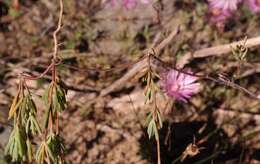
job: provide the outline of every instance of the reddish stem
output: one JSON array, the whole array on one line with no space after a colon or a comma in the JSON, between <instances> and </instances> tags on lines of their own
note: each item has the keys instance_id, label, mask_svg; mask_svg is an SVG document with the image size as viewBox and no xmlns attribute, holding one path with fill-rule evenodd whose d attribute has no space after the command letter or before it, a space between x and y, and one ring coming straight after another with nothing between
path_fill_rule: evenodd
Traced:
<instances>
[{"instance_id":1,"label":"reddish stem","mask_svg":"<svg viewBox=\"0 0 260 164\"><path fill-rule=\"evenodd\" d=\"M53 67L54 65L55 67L55 63L53 61L46 69L44 72L37 76L30 76L23 73L23 74L20 75L26 80L37 80L41 78L47 74Z\"/></svg>"}]
</instances>

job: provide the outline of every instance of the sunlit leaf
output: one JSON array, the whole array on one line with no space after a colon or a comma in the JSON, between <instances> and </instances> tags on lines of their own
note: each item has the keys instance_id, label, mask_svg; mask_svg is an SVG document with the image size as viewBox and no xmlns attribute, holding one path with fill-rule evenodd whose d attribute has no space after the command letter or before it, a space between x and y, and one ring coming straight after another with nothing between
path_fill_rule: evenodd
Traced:
<instances>
[{"instance_id":1,"label":"sunlit leaf","mask_svg":"<svg viewBox=\"0 0 260 164\"><path fill-rule=\"evenodd\" d=\"M22 159L26 156L27 149L26 142L25 144L26 139L24 134L22 130L17 126L13 129L13 130L9 138L9 140L5 150L5 154L7 154L11 156L12 157L12 161L18 161Z\"/></svg>"},{"instance_id":2,"label":"sunlit leaf","mask_svg":"<svg viewBox=\"0 0 260 164\"><path fill-rule=\"evenodd\" d=\"M10 109L9 112L9 114L8 119L12 118L14 115L16 111L21 103L23 99L22 98L18 100L18 97L14 97L16 98L14 99Z\"/></svg>"},{"instance_id":3,"label":"sunlit leaf","mask_svg":"<svg viewBox=\"0 0 260 164\"><path fill-rule=\"evenodd\" d=\"M146 124L148 125L150 122L152 118L152 112L149 112L146 118Z\"/></svg>"},{"instance_id":4,"label":"sunlit leaf","mask_svg":"<svg viewBox=\"0 0 260 164\"><path fill-rule=\"evenodd\" d=\"M31 162L32 162L33 157L32 146L32 145L29 139L26 140L27 149L27 153L28 161Z\"/></svg>"},{"instance_id":5,"label":"sunlit leaf","mask_svg":"<svg viewBox=\"0 0 260 164\"><path fill-rule=\"evenodd\" d=\"M153 122L152 124L153 120L151 120L148 126L147 131L149 139L153 136Z\"/></svg>"},{"instance_id":6,"label":"sunlit leaf","mask_svg":"<svg viewBox=\"0 0 260 164\"><path fill-rule=\"evenodd\" d=\"M46 145L45 141L42 141L42 142L37 150L36 155L36 160L38 164L39 164L44 160L45 156L45 149Z\"/></svg>"}]
</instances>

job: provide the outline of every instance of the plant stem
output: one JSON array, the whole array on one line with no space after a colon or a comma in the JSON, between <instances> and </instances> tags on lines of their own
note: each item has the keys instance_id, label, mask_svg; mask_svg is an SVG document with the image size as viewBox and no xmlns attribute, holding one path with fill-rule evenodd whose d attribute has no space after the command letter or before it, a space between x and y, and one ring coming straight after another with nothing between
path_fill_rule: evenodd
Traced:
<instances>
[{"instance_id":1,"label":"plant stem","mask_svg":"<svg viewBox=\"0 0 260 164\"><path fill-rule=\"evenodd\" d=\"M157 164L161 164L160 150L160 143L159 136L157 140L156 139L157 145Z\"/></svg>"},{"instance_id":2,"label":"plant stem","mask_svg":"<svg viewBox=\"0 0 260 164\"><path fill-rule=\"evenodd\" d=\"M57 28L54 32L53 34L54 46L53 59L56 60L57 58L58 44L57 37L57 33L60 31L62 23L63 7L63 0L58 1L60 2L60 8L59 19Z\"/></svg>"},{"instance_id":3,"label":"plant stem","mask_svg":"<svg viewBox=\"0 0 260 164\"><path fill-rule=\"evenodd\" d=\"M181 160L182 158L182 154L179 156L173 161L172 162L171 164L175 164Z\"/></svg>"}]
</instances>

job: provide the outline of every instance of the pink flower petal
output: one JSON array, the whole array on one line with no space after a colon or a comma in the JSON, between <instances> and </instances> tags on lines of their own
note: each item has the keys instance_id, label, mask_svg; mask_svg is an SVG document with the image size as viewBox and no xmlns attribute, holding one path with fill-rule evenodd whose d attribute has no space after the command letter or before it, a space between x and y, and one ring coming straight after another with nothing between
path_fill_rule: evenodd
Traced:
<instances>
[{"instance_id":1,"label":"pink flower petal","mask_svg":"<svg viewBox=\"0 0 260 164\"><path fill-rule=\"evenodd\" d=\"M161 79L159 83L162 89L168 96L176 98L178 100L186 102L186 100L190 98L191 96L192 95L200 91L200 84L195 81L198 79L196 76L191 76L191 75L180 72L177 71L172 69L167 72L162 73L161 75Z\"/></svg>"},{"instance_id":2,"label":"pink flower petal","mask_svg":"<svg viewBox=\"0 0 260 164\"><path fill-rule=\"evenodd\" d=\"M251 12L255 13L259 13L260 11L260 0L246 0L245 3L251 11Z\"/></svg>"}]
</instances>

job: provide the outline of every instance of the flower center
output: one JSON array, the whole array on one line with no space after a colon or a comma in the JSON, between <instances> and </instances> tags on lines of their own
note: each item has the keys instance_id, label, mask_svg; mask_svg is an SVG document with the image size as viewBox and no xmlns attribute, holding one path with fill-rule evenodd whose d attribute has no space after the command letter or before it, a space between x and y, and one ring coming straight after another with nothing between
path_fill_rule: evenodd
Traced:
<instances>
[{"instance_id":1,"label":"flower center","mask_svg":"<svg viewBox=\"0 0 260 164\"><path fill-rule=\"evenodd\" d=\"M211 11L212 15L215 16L219 16L221 13L221 9L217 8L213 8Z\"/></svg>"},{"instance_id":2,"label":"flower center","mask_svg":"<svg viewBox=\"0 0 260 164\"><path fill-rule=\"evenodd\" d=\"M175 92L179 90L181 87L180 85L176 84L175 84L171 86L171 90Z\"/></svg>"}]
</instances>

